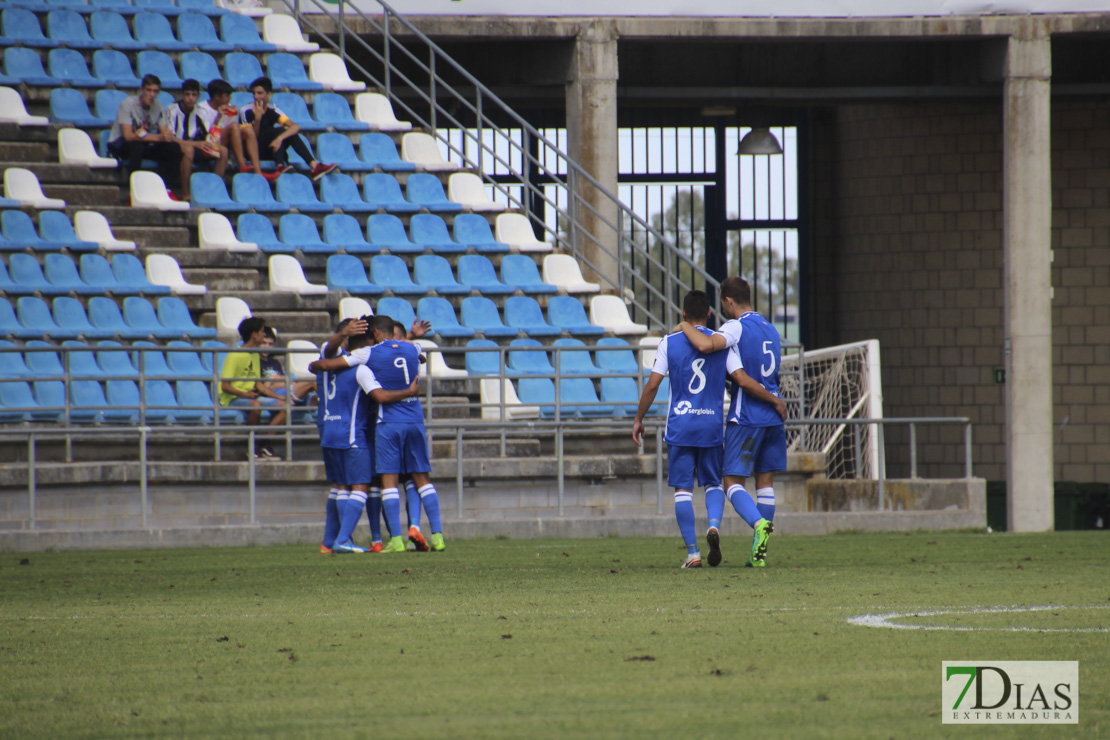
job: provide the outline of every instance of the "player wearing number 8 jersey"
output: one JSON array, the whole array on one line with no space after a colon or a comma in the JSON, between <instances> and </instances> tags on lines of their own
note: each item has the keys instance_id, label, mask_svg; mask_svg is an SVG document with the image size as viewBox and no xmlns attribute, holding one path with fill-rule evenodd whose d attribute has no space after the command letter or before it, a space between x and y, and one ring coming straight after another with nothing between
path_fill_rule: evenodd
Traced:
<instances>
[{"instance_id":1,"label":"player wearing number 8 jersey","mask_svg":"<svg viewBox=\"0 0 1110 740\"><path fill-rule=\"evenodd\" d=\"M771 532L775 506L773 474L786 469L785 404L778 396L781 341L777 329L752 309L749 283L738 277L729 277L720 286L722 310L729 319L718 332L708 336L686 322L680 325L684 335L701 352L727 350L738 358L748 379L755 382L734 386L725 435L724 480L728 498L738 513L754 530L752 549L746 565L764 567L767 540ZM717 529L720 523L710 511L708 538L710 549L710 565L720 563L719 535ZM754 506L744 486L754 471L756 480L756 502Z\"/></svg>"}]
</instances>

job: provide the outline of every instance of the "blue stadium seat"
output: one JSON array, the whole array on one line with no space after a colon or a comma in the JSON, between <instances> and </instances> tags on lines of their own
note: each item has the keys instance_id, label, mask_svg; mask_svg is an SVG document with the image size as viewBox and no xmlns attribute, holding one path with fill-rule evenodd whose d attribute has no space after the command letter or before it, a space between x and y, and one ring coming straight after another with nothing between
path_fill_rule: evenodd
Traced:
<instances>
[{"instance_id":1,"label":"blue stadium seat","mask_svg":"<svg viewBox=\"0 0 1110 740\"><path fill-rule=\"evenodd\" d=\"M205 339L214 338L218 333L216 329L200 327L194 322L187 306L180 298L173 296L165 296L158 299L157 318L167 329L172 331L178 336L184 336L193 339Z\"/></svg>"},{"instance_id":2,"label":"blue stadium seat","mask_svg":"<svg viewBox=\"0 0 1110 740\"><path fill-rule=\"evenodd\" d=\"M387 315L406 326L411 326L415 318L415 312L411 304L408 300L392 297L387 297L379 300L374 312L379 315Z\"/></svg>"},{"instance_id":3,"label":"blue stadium seat","mask_svg":"<svg viewBox=\"0 0 1110 740\"><path fill-rule=\"evenodd\" d=\"M26 47L52 48L58 46L58 42L44 36L39 22L34 13L27 9L10 7L3 10L0 14L0 34L10 40L21 44Z\"/></svg>"},{"instance_id":4,"label":"blue stadium seat","mask_svg":"<svg viewBox=\"0 0 1110 740\"><path fill-rule=\"evenodd\" d=\"M37 336L46 336L55 340L76 338L81 334L77 329L59 326L55 321L49 306L40 298L32 296L25 296L18 299L16 305L16 312L20 323L29 330L38 332Z\"/></svg>"},{"instance_id":5,"label":"blue stadium seat","mask_svg":"<svg viewBox=\"0 0 1110 740\"><path fill-rule=\"evenodd\" d=\"M199 355L190 343L180 340L173 340L168 343L167 347L177 349L181 351L166 351L166 357L167 363L174 376L179 379L188 378L198 379L211 377L211 370L205 368Z\"/></svg>"},{"instance_id":6,"label":"blue stadium seat","mask_svg":"<svg viewBox=\"0 0 1110 740\"><path fill-rule=\"evenodd\" d=\"M107 81L91 76L82 53L74 49L61 48L49 50L48 59L48 66L49 74L62 83L75 87L82 87L103 88Z\"/></svg>"},{"instance_id":7,"label":"blue stadium seat","mask_svg":"<svg viewBox=\"0 0 1110 740\"><path fill-rule=\"evenodd\" d=\"M413 276L415 282L442 295L465 295L471 292L470 287L462 285L456 280L450 265L444 257L437 255L419 255L414 259Z\"/></svg>"},{"instance_id":8,"label":"blue stadium seat","mask_svg":"<svg viewBox=\"0 0 1110 740\"><path fill-rule=\"evenodd\" d=\"M57 80L47 74L43 67L41 57L34 49L19 47L9 47L4 49L4 60L5 84L16 84L20 82L33 86L41 86L52 87L58 84Z\"/></svg>"},{"instance_id":9,"label":"blue stadium seat","mask_svg":"<svg viewBox=\"0 0 1110 740\"><path fill-rule=\"evenodd\" d=\"M454 213L462 211L462 206L447 199L441 182L433 175L422 173L417 173L409 176L406 185L406 193L408 201L418 207L433 212Z\"/></svg>"},{"instance_id":10,"label":"blue stadium seat","mask_svg":"<svg viewBox=\"0 0 1110 740\"><path fill-rule=\"evenodd\" d=\"M453 225L454 240L480 253L504 253L510 250L510 245L496 241L490 228L489 224L483 216L476 214L460 214L455 217Z\"/></svg>"},{"instance_id":11,"label":"blue stadium seat","mask_svg":"<svg viewBox=\"0 0 1110 740\"><path fill-rule=\"evenodd\" d=\"M372 173L366 175L363 184L364 200L371 205L372 210L384 210L390 213L417 213L422 206L407 201L401 192L400 185L394 175L383 173Z\"/></svg>"},{"instance_id":12,"label":"blue stadium seat","mask_svg":"<svg viewBox=\"0 0 1110 740\"><path fill-rule=\"evenodd\" d=\"M57 251L67 247L65 243L44 240L36 228L31 218L26 212L15 210L6 210L0 213L0 228L5 239L10 244L5 248L18 250L29 249L36 251Z\"/></svg>"},{"instance_id":13,"label":"blue stadium seat","mask_svg":"<svg viewBox=\"0 0 1110 740\"><path fill-rule=\"evenodd\" d=\"M282 52L269 54L267 61L267 71L275 89L286 89L296 91L323 91L323 84L309 79L301 59L293 54Z\"/></svg>"},{"instance_id":14,"label":"blue stadium seat","mask_svg":"<svg viewBox=\"0 0 1110 740\"><path fill-rule=\"evenodd\" d=\"M553 380L549 378L523 377L518 381L517 388L518 397L523 404L539 406L541 418L550 418L555 416L555 388ZM573 418L575 414L566 408L565 399L560 399L564 402L561 411L561 418Z\"/></svg>"},{"instance_id":15,"label":"blue stadium seat","mask_svg":"<svg viewBox=\"0 0 1110 740\"><path fill-rule=\"evenodd\" d=\"M248 210L248 205L232 199L228 194L224 179L214 173L202 172L192 172L190 179L190 202L193 207L202 208L208 208L223 213L240 213Z\"/></svg>"},{"instance_id":16,"label":"blue stadium seat","mask_svg":"<svg viewBox=\"0 0 1110 740\"><path fill-rule=\"evenodd\" d=\"M189 51L181 54L180 61L181 76L185 79L192 79L209 81L220 77L220 72L215 58L205 50L199 51ZM207 82L201 82L202 87L206 86ZM207 21L206 17L201 19ZM183 21L186 16L182 16Z\"/></svg>"},{"instance_id":17,"label":"blue stadium seat","mask_svg":"<svg viewBox=\"0 0 1110 740\"><path fill-rule=\"evenodd\" d=\"M111 331L112 335L124 339L141 339L147 337L148 333L132 327L125 322L118 306L114 300L101 296L97 296L89 299L87 310L90 323L99 329L105 329Z\"/></svg>"},{"instance_id":18,"label":"blue stadium seat","mask_svg":"<svg viewBox=\"0 0 1110 740\"><path fill-rule=\"evenodd\" d=\"M300 250L304 253L318 253L331 254L336 251L336 247L322 240L312 218L303 214L286 214L279 220L279 233L281 241Z\"/></svg>"},{"instance_id":19,"label":"blue stadium seat","mask_svg":"<svg viewBox=\"0 0 1110 740\"><path fill-rule=\"evenodd\" d=\"M343 171L347 172L372 171L374 167L362 161L358 156L351 141L347 135L339 133L323 133L318 136L316 143L319 161L338 164Z\"/></svg>"},{"instance_id":20,"label":"blue stadium seat","mask_svg":"<svg viewBox=\"0 0 1110 740\"><path fill-rule=\"evenodd\" d=\"M594 365L588 350L584 349L585 345L581 340L573 338L556 339L552 346L567 348L557 353L559 357L558 362L561 375L587 375L594 376L602 373L601 369Z\"/></svg>"},{"instance_id":21,"label":"blue stadium seat","mask_svg":"<svg viewBox=\"0 0 1110 740\"><path fill-rule=\"evenodd\" d=\"M212 0L177 0L177 5L180 10L190 13L199 13L208 16L224 17L232 14L224 8L216 6Z\"/></svg>"},{"instance_id":22,"label":"blue stadium seat","mask_svg":"<svg viewBox=\"0 0 1110 740\"><path fill-rule=\"evenodd\" d=\"M95 9L89 5L83 0L46 0L47 6L54 9L66 10L80 14L91 14ZM22 3L18 2L13 4L27 5L29 3Z\"/></svg>"},{"instance_id":23,"label":"blue stadium seat","mask_svg":"<svg viewBox=\"0 0 1110 740\"><path fill-rule=\"evenodd\" d=\"M134 36L138 41L146 43L149 48L161 50L167 52L178 52L190 50L191 45L178 40L166 16L160 13L146 12L139 12L133 18Z\"/></svg>"},{"instance_id":24,"label":"blue stadium seat","mask_svg":"<svg viewBox=\"0 0 1110 740\"><path fill-rule=\"evenodd\" d=\"M295 93L277 92L272 96L272 103L292 120L300 126L303 131L326 131L327 125L316 120L310 115L307 105L301 96Z\"/></svg>"},{"instance_id":25,"label":"blue stadium seat","mask_svg":"<svg viewBox=\"0 0 1110 740\"><path fill-rule=\"evenodd\" d=\"M499 375L501 361L497 343L492 340L482 339L472 339L467 342L467 348L474 348L487 349L491 351L474 351L465 353L465 368L472 377L486 375Z\"/></svg>"},{"instance_id":26,"label":"blue stadium seat","mask_svg":"<svg viewBox=\"0 0 1110 740\"><path fill-rule=\"evenodd\" d=\"M34 286L24 286L12 281L8 273L6 265L0 260L0 293L8 295L33 295L35 291Z\"/></svg>"},{"instance_id":27,"label":"blue stadium seat","mask_svg":"<svg viewBox=\"0 0 1110 740\"><path fill-rule=\"evenodd\" d=\"M285 213L290 210L288 205L277 202L274 198L268 182L260 175L253 173L239 173L234 176L232 184L232 195L235 200L259 212Z\"/></svg>"},{"instance_id":28,"label":"blue stadium seat","mask_svg":"<svg viewBox=\"0 0 1110 740\"><path fill-rule=\"evenodd\" d=\"M514 296L506 299L504 306L506 319L509 326L524 331L529 337L542 337L559 336L562 332L558 325L552 326L544 319L542 310L536 300L527 296Z\"/></svg>"},{"instance_id":29,"label":"blue stadium seat","mask_svg":"<svg viewBox=\"0 0 1110 740\"><path fill-rule=\"evenodd\" d=\"M438 297L426 297L419 300L417 306L417 316L421 319L431 323L432 331L445 338L469 338L474 336L475 332L472 328L460 325L455 315L454 309L446 299Z\"/></svg>"},{"instance_id":30,"label":"blue stadium seat","mask_svg":"<svg viewBox=\"0 0 1110 740\"><path fill-rule=\"evenodd\" d=\"M61 343L67 350L64 354L71 379L98 379L102 377L103 373L96 360L93 348L84 341L78 340L67 340ZM55 304L55 314L58 310L57 298ZM82 308L81 315L85 313Z\"/></svg>"},{"instance_id":31,"label":"blue stadium seat","mask_svg":"<svg viewBox=\"0 0 1110 740\"><path fill-rule=\"evenodd\" d=\"M377 253L381 251L379 247L371 244L367 241L363 233L361 224L354 217L344 213L335 213L325 217L323 227L323 239L337 249L341 249L350 254L356 254Z\"/></svg>"},{"instance_id":32,"label":"blue stadium seat","mask_svg":"<svg viewBox=\"0 0 1110 740\"><path fill-rule=\"evenodd\" d=\"M97 91L94 104L96 114L98 117L115 119L120 105L127 96L126 91L111 89L103 89ZM104 50L105 54L117 54L125 59L122 54L123 53ZM102 52L96 52L97 55Z\"/></svg>"},{"instance_id":33,"label":"blue stadium seat","mask_svg":"<svg viewBox=\"0 0 1110 740\"><path fill-rule=\"evenodd\" d=\"M326 283L330 290L344 290L354 295L381 295L385 289L368 281L363 262L356 257L349 255L334 255L328 258L326 271L327 275Z\"/></svg>"},{"instance_id":34,"label":"blue stadium seat","mask_svg":"<svg viewBox=\"0 0 1110 740\"><path fill-rule=\"evenodd\" d=\"M331 203L322 203L316 195L312 182L306 175L294 173L286 173L276 179L276 200L294 208L303 213L331 213L335 208Z\"/></svg>"},{"instance_id":35,"label":"blue stadium seat","mask_svg":"<svg viewBox=\"0 0 1110 740\"><path fill-rule=\"evenodd\" d=\"M69 287L54 285L46 280L40 264L34 256L22 253L15 253L9 257L9 271L12 282L24 288L32 288L33 291L45 296L64 295L71 291Z\"/></svg>"},{"instance_id":36,"label":"blue stadium seat","mask_svg":"<svg viewBox=\"0 0 1110 740\"><path fill-rule=\"evenodd\" d=\"M9 340L0 340L0 378L7 379L30 378L35 376L26 365L17 345Z\"/></svg>"},{"instance_id":37,"label":"blue stadium seat","mask_svg":"<svg viewBox=\"0 0 1110 740\"><path fill-rule=\"evenodd\" d=\"M237 222L236 231L240 241L257 244L260 250L267 253L293 253L297 246L284 243L278 239L272 223L269 218L260 214L248 214L239 215Z\"/></svg>"},{"instance_id":38,"label":"blue stadium seat","mask_svg":"<svg viewBox=\"0 0 1110 740\"><path fill-rule=\"evenodd\" d=\"M172 0L133 0L133 4L138 10L150 11L165 16L176 16L186 11L173 3Z\"/></svg>"},{"instance_id":39,"label":"blue stadium seat","mask_svg":"<svg viewBox=\"0 0 1110 740\"><path fill-rule=\"evenodd\" d=\"M124 348L122 344L113 340L104 340L97 343L96 360L104 376L121 379L138 377L138 371L131 358L132 353L121 349L114 350L110 348Z\"/></svg>"},{"instance_id":40,"label":"blue stadium seat","mask_svg":"<svg viewBox=\"0 0 1110 740\"><path fill-rule=\"evenodd\" d=\"M503 257L501 264L501 274L504 282L514 285L527 294L553 294L557 292L556 286L544 283L541 278L535 261L529 256L518 254L510 254Z\"/></svg>"},{"instance_id":41,"label":"blue stadium seat","mask_svg":"<svg viewBox=\"0 0 1110 740\"><path fill-rule=\"evenodd\" d=\"M207 16L195 13L183 13L179 18L177 24L177 34L180 41L187 44L191 47L206 52L231 52L236 46L232 44L221 40L216 33L213 23ZM213 78L196 78L202 81L202 86L206 86L208 80Z\"/></svg>"},{"instance_id":42,"label":"blue stadium seat","mask_svg":"<svg viewBox=\"0 0 1110 740\"><path fill-rule=\"evenodd\" d=\"M241 111L250 107L253 103L253 93L248 91L235 91L231 93L230 104Z\"/></svg>"},{"instance_id":43,"label":"blue stadium seat","mask_svg":"<svg viewBox=\"0 0 1110 740\"><path fill-rule=\"evenodd\" d=\"M44 244L55 245L73 251L94 252L100 248L98 243L79 240L69 219L63 211L39 211L39 234Z\"/></svg>"},{"instance_id":44,"label":"blue stadium seat","mask_svg":"<svg viewBox=\"0 0 1110 740\"><path fill-rule=\"evenodd\" d=\"M588 378L562 378L559 382L561 402L570 406L580 417L599 417L612 416L616 409L611 405L579 405L583 404L596 404L600 402L592 381Z\"/></svg>"},{"instance_id":45,"label":"blue stadium seat","mask_svg":"<svg viewBox=\"0 0 1110 740\"><path fill-rule=\"evenodd\" d=\"M194 380L179 380L176 384L177 397L181 407L190 407L194 410L205 409L196 419L197 423L208 424L213 422L214 415L218 413L221 423L228 424L237 423L241 418L241 413L233 409L219 408L218 403L214 403L208 383Z\"/></svg>"},{"instance_id":46,"label":"blue stadium seat","mask_svg":"<svg viewBox=\"0 0 1110 740\"><path fill-rule=\"evenodd\" d=\"M141 368L142 372L147 379L152 379L156 378L167 379L173 376L173 372L168 365L164 354L156 344L147 340L135 341L132 346L136 348L142 348L142 351L136 353L137 363Z\"/></svg>"},{"instance_id":47,"label":"blue stadium seat","mask_svg":"<svg viewBox=\"0 0 1110 740\"><path fill-rule=\"evenodd\" d=\"M600 378L600 400L608 404L612 404L616 412L629 416L634 416L638 407L640 393L635 380L631 378Z\"/></svg>"},{"instance_id":48,"label":"blue stadium seat","mask_svg":"<svg viewBox=\"0 0 1110 740\"><path fill-rule=\"evenodd\" d=\"M515 292L516 286L505 284L499 280L494 267L489 258L481 255L463 255L458 258L457 269L459 282L484 295L507 295Z\"/></svg>"},{"instance_id":49,"label":"blue stadium seat","mask_svg":"<svg viewBox=\"0 0 1110 740\"><path fill-rule=\"evenodd\" d=\"M140 78L148 74L153 74L159 77L164 90L180 90L183 80L179 75L172 59L163 51L148 50L139 52L137 62L137 73Z\"/></svg>"},{"instance_id":50,"label":"blue stadium seat","mask_svg":"<svg viewBox=\"0 0 1110 740\"><path fill-rule=\"evenodd\" d=\"M220 35L222 40L234 44L241 52L260 53L265 53L278 51L276 45L263 41L258 32L257 26L253 18L234 13L228 13L221 16L220 21Z\"/></svg>"},{"instance_id":51,"label":"blue stadium seat","mask_svg":"<svg viewBox=\"0 0 1110 740\"><path fill-rule=\"evenodd\" d=\"M243 52L230 52L224 58L224 78L235 88L246 89L253 80L263 76L261 65L255 55Z\"/></svg>"},{"instance_id":52,"label":"blue stadium seat","mask_svg":"<svg viewBox=\"0 0 1110 740\"><path fill-rule=\"evenodd\" d=\"M320 196L321 200L339 208L344 212L361 213L376 210L376 206L370 204L363 200L359 192L358 186L350 176L333 172L320 180Z\"/></svg>"},{"instance_id":53,"label":"blue stadium seat","mask_svg":"<svg viewBox=\"0 0 1110 740\"><path fill-rule=\"evenodd\" d=\"M132 5L129 0L90 0L90 6L97 9L113 11L122 15L132 15L140 11L140 9Z\"/></svg>"},{"instance_id":54,"label":"blue stadium seat","mask_svg":"<svg viewBox=\"0 0 1110 740\"><path fill-rule=\"evenodd\" d=\"M49 116L52 123L63 123L72 125L79 128L102 128L111 126L113 119L96 117L90 112L84 95L78 90L71 88L56 88L50 91Z\"/></svg>"},{"instance_id":55,"label":"blue stadium seat","mask_svg":"<svg viewBox=\"0 0 1110 740\"><path fill-rule=\"evenodd\" d=\"M0 336L8 336L20 339L42 338L44 332L40 329L25 326L19 319L11 303L6 299L0 299Z\"/></svg>"},{"instance_id":56,"label":"blue stadium seat","mask_svg":"<svg viewBox=\"0 0 1110 740\"><path fill-rule=\"evenodd\" d=\"M448 254L456 254L466 252L466 247L456 242L451 238L444 220L437 215L421 213L413 216L410 221L409 231L412 239L415 243L439 253Z\"/></svg>"},{"instance_id":57,"label":"blue stadium seat","mask_svg":"<svg viewBox=\"0 0 1110 740\"><path fill-rule=\"evenodd\" d=\"M204 415L204 411L195 409L182 409L175 394L174 386L169 380L160 379L146 382L144 389L148 418L152 411L156 413L165 412L168 416L166 423L198 423Z\"/></svg>"},{"instance_id":58,"label":"blue stadium seat","mask_svg":"<svg viewBox=\"0 0 1110 740\"><path fill-rule=\"evenodd\" d=\"M460 310L461 322L464 326L480 332L487 337L516 337L519 333L518 329L510 326L506 326L503 322L496 306L490 299L479 296L471 296L463 299Z\"/></svg>"},{"instance_id":59,"label":"blue stadium seat","mask_svg":"<svg viewBox=\"0 0 1110 740\"><path fill-rule=\"evenodd\" d=\"M168 295L171 291L170 286L152 284L148 279L142 262L135 256L131 254L115 254L112 259L112 270L120 284L136 288L144 295Z\"/></svg>"},{"instance_id":60,"label":"blue stadium seat","mask_svg":"<svg viewBox=\"0 0 1110 740\"><path fill-rule=\"evenodd\" d=\"M552 325L561 327L573 335L582 336L600 336L604 334L604 328L590 323L582 305L577 299L567 296L555 296L548 301L548 318Z\"/></svg>"},{"instance_id":61,"label":"blue stadium seat","mask_svg":"<svg viewBox=\"0 0 1110 740\"><path fill-rule=\"evenodd\" d=\"M134 424L139 421L139 414L140 398L136 382L129 380L114 380L105 382L105 407L103 413L104 421L110 423Z\"/></svg>"},{"instance_id":62,"label":"blue stadium seat","mask_svg":"<svg viewBox=\"0 0 1110 740\"><path fill-rule=\"evenodd\" d=\"M424 247L410 241L402 223L397 216L390 214L374 214L367 219L367 235L369 242L375 246L396 254L418 254L424 252Z\"/></svg>"},{"instance_id":63,"label":"blue stadium seat","mask_svg":"<svg viewBox=\"0 0 1110 740\"><path fill-rule=\"evenodd\" d=\"M209 373L213 373L213 368L215 365L215 372L218 374L228 350L227 345L220 341L216 340L207 340L202 343L202 349L200 356L202 364Z\"/></svg>"},{"instance_id":64,"label":"blue stadium seat","mask_svg":"<svg viewBox=\"0 0 1110 740\"><path fill-rule=\"evenodd\" d=\"M629 344L623 339L612 337L597 340L598 347L620 347L623 351L601 351L596 353L596 364L604 373L626 373L632 375L640 374L643 370Z\"/></svg>"},{"instance_id":65,"label":"blue stadium seat","mask_svg":"<svg viewBox=\"0 0 1110 740\"><path fill-rule=\"evenodd\" d=\"M87 379L70 382L70 420L79 423L99 423L104 421L104 409L108 404L100 381Z\"/></svg>"},{"instance_id":66,"label":"blue stadium seat","mask_svg":"<svg viewBox=\"0 0 1110 740\"><path fill-rule=\"evenodd\" d=\"M25 363L37 379L53 380L64 378L65 370L55 346L41 339L34 339L26 342L24 349Z\"/></svg>"},{"instance_id":67,"label":"blue stadium seat","mask_svg":"<svg viewBox=\"0 0 1110 740\"><path fill-rule=\"evenodd\" d=\"M104 292L98 288L87 284L81 277L73 260L67 255L55 253L45 255L44 261L44 277L51 284L68 292L76 293L78 295L93 295Z\"/></svg>"},{"instance_id":68,"label":"blue stadium seat","mask_svg":"<svg viewBox=\"0 0 1110 740\"><path fill-rule=\"evenodd\" d=\"M530 350L524 350L519 348L542 348L543 346L539 341L529 338L519 338L511 341L509 346L518 348L507 353L507 366L508 374L513 376L528 375L554 375L555 371L546 351Z\"/></svg>"},{"instance_id":69,"label":"blue stadium seat","mask_svg":"<svg viewBox=\"0 0 1110 740\"><path fill-rule=\"evenodd\" d=\"M161 339L177 338L181 336L180 331L166 327L159 320L154 307L145 297L129 296L123 300L123 319L134 330L141 333L144 338L150 336Z\"/></svg>"},{"instance_id":70,"label":"blue stadium seat","mask_svg":"<svg viewBox=\"0 0 1110 740\"><path fill-rule=\"evenodd\" d=\"M118 51L138 51L147 48L147 44L134 40L129 26L123 16L115 11L102 10L94 12L90 17L89 24L91 36L100 47L107 46ZM97 71L94 53L94 74L103 77L102 73Z\"/></svg>"},{"instance_id":71,"label":"blue stadium seat","mask_svg":"<svg viewBox=\"0 0 1110 740\"><path fill-rule=\"evenodd\" d=\"M327 125L331 130L341 132L350 132L365 131L371 128L369 124L355 119L348 103L344 97L336 93L325 92L315 95L313 102L313 111L315 119Z\"/></svg>"},{"instance_id":72,"label":"blue stadium seat","mask_svg":"<svg viewBox=\"0 0 1110 740\"><path fill-rule=\"evenodd\" d=\"M372 169L376 168L388 172L410 172L415 171L415 165L400 158L396 145L388 135L381 133L369 133L361 136L359 146L359 159Z\"/></svg>"},{"instance_id":73,"label":"blue stadium seat","mask_svg":"<svg viewBox=\"0 0 1110 740\"><path fill-rule=\"evenodd\" d=\"M405 262L395 255L377 255L370 260L370 276L373 283L387 288L397 295L422 295L428 292L425 287L416 284L412 281Z\"/></svg>"},{"instance_id":74,"label":"blue stadium seat","mask_svg":"<svg viewBox=\"0 0 1110 740\"><path fill-rule=\"evenodd\" d=\"M47 36L62 45L71 49L90 49L101 48L104 44L91 37L84 18L78 13L71 10L51 10L47 16Z\"/></svg>"},{"instance_id":75,"label":"blue stadium seat","mask_svg":"<svg viewBox=\"0 0 1110 740\"><path fill-rule=\"evenodd\" d=\"M38 421L58 421L62 416L63 411L55 404L51 404L54 408L43 408L32 392L31 385L24 381L0 383L0 421L13 422L33 420ZM47 381L35 381L36 385ZM14 411L10 409L24 409L21 411Z\"/></svg>"}]
</instances>

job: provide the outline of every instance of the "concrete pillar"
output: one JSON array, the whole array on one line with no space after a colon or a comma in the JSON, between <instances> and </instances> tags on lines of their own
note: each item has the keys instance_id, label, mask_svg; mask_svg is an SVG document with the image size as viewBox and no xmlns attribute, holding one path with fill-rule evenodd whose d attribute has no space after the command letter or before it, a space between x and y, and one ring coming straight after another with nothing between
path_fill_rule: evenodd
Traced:
<instances>
[{"instance_id":1,"label":"concrete pillar","mask_svg":"<svg viewBox=\"0 0 1110 740\"><path fill-rule=\"evenodd\" d=\"M1052 326L1051 311L1050 234L1051 218L1050 113L1051 39L1034 31L1029 38L1011 37L1008 41L1004 87L1003 156L1003 236L1005 339L1005 384L1008 526L1011 531L1044 531L1053 529Z\"/></svg>"},{"instance_id":2,"label":"concrete pillar","mask_svg":"<svg viewBox=\"0 0 1110 740\"><path fill-rule=\"evenodd\" d=\"M617 132L617 81L618 77L617 34L614 21L596 20L584 24L576 39L570 65L566 93L566 102L569 156L579 164L609 192L617 195L618 155ZM577 182L572 184L582 201L571 205L582 229L569 235L588 264L582 266L608 289L618 284L617 253L617 209L591 185Z\"/></svg>"}]
</instances>

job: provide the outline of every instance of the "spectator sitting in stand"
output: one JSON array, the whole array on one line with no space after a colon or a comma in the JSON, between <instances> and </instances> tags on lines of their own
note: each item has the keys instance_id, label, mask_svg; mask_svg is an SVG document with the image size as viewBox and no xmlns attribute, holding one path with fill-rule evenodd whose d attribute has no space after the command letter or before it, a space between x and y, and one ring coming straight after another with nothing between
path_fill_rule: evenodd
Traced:
<instances>
[{"instance_id":1,"label":"spectator sitting in stand","mask_svg":"<svg viewBox=\"0 0 1110 740\"><path fill-rule=\"evenodd\" d=\"M316 182L339 167L335 164L323 164L314 159L304 139L299 135L300 127L280 110L271 104L273 88L271 80L266 77L259 77L250 84L254 99L252 106L240 112L240 124L242 128L253 127L261 156L273 160L277 165L275 177L290 169L286 149L291 146L311 168L311 179Z\"/></svg>"},{"instance_id":2,"label":"spectator sitting in stand","mask_svg":"<svg viewBox=\"0 0 1110 740\"><path fill-rule=\"evenodd\" d=\"M287 384L283 366L281 360L273 354L262 353L260 361L261 374L265 385L272 391L283 398L286 394ZM303 406L308 405L309 397L314 395L316 387L316 379L309 381L294 381L292 385L293 391L291 402L293 406ZM264 327L265 337L261 345L262 349L275 347L276 339L276 332L271 326Z\"/></svg>"},{"instance_id":3,"label":"spectator sitting in stand","mask_svg":"<svg viewBox=\"0 0 1110 740\"><path fill-rule=\"evenodd\" d=\"M246 424L252 426L260 424L263 407L271 411L270 426L279 426L285 423L286 413L280 408L284 403L284 398L270 390L262 379L260 364L260 354L256 352L233 351L228 353L221 368L220 403L225 407L248 409ZM258 317L248 317L239 324L239 333L243 341L241 349L254 349L261 346L266 336L264 320ZM250 451L248 455L261 460L279 460L269 447L261 447L256 451Z\"/></svg>"},{"instance_id":4,"label":"spectator sitting in stand","mask_svg":"<svg viewBox=\"0 0 1110 740\"><path fill-rule=\"evenodd\" d=\"M169 106L166 112L168 125L182 153L180 170L182 197L187 201L190 197L189 186L191 173L195 165L207 162L214 162L213 172L223 178L226 169L229 153L226 146L209 140L209 130L219 115L210 108L197 103L200 92L200 83L194 79L188 79L183 82L181 100Z\"/></svg>"},{"instance_id":5,"label":"spectator sitting in stand","mask_svg":"<svg viewBox=\"0 0 1110 740\"><path fill-rule=\"evenodd\" d=\"M229 103L233 90L232 86L225 80L217 78L208 83L209 100L199 104L208 110L213 123L209 130L209 141L218 142L228 147L235 156L240 172L254 171L272 182L280 173L263 173L260 165L259 144L254 127L240 124L240 111Z\"/></svg>"},{"instance_id":6,"label":"spectator sitting in stand","mask_svg":"<svg viewBox=\"0 0 1110 740\"><path fill-rule=\"evenodd\" d=\"M171 174L182 158L182 149L167 124L165 110L157 98L161 88L161 80L151 73L142 77L140 94L126 97L121 103L111 129L108 145L108 150L111 155L121 161L129 172L140 170L144 159L155 160Z\"/></svg>"}]
</instances>

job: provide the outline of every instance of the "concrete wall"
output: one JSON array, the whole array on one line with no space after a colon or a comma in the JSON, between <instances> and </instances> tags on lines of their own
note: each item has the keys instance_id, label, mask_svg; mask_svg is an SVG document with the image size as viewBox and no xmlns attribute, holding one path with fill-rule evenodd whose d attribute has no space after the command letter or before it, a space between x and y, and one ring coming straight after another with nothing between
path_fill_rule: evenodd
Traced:
<instances>
[{"instance_id":1,"label":"concrete wall","mask_svg":"<svg viewBox=\"0 0 1110 740\"><path fill-rule=\"evenodd\" d=\"M1002 116L994 101L844 105L815 114L814 333L816 347L877 337L882 345L885 412L887 416L968 416L973 420L975 475L990 479L1005 479L1003 387L995 383L995 370L1003 367L1002 225ZM1052 106L1053 271L1053 390L1056 480L1110 482L1110 152L1110 105L1057 101ZM920 469L925 477L957 477L963 460L957 427L936 431L918 430L919 459L943 462ZM888 430L888 470L893 477L909 470L905 431Z\"/></svg>"}]
</instances>

